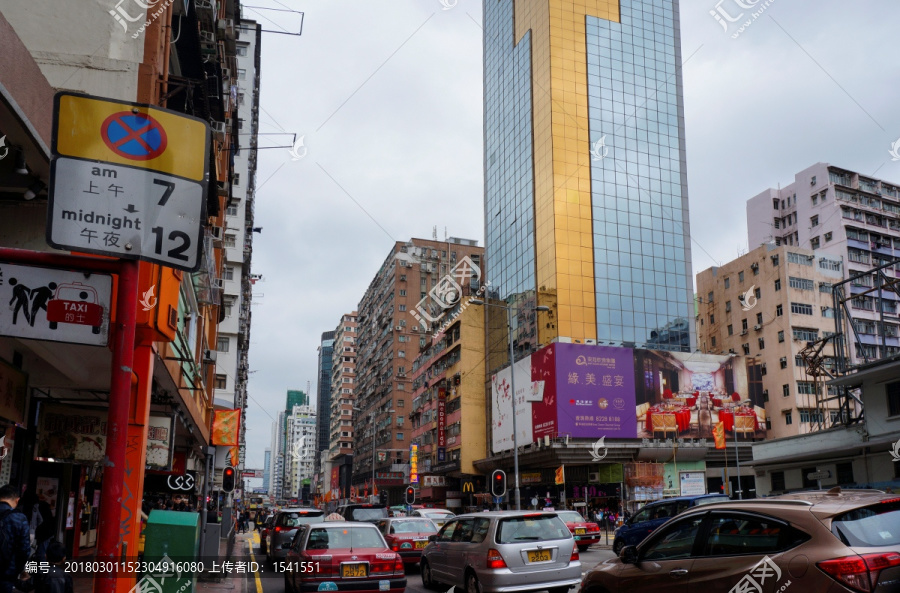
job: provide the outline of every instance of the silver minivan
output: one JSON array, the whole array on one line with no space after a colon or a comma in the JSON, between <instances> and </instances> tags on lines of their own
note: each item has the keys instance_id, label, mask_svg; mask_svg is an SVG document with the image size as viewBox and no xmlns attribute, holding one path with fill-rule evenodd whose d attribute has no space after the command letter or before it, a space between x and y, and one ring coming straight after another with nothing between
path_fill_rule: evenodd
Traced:
<instances>
[{"instance_id":1,"label":"silver minivan","mask_svg":"<svg viewBox=\"0 0 900 593\"><path fill-rule=\"evenodd\" d=\"M580 584L582 568L576 543L566 524L554 512L497 511L460 515L448 521L437 535L431 536L422 556L421 571L423 585L428 588L436 588L440 585L465 587L467 593L518 593L532 591L547 590L551 593L564 593Z\"/></svg>"}]
</instances>

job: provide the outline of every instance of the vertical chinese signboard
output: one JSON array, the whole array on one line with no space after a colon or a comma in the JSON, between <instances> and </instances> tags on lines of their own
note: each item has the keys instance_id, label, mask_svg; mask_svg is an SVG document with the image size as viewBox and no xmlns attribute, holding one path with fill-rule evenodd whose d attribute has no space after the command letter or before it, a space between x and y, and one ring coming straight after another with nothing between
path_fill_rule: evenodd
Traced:
<instances>
[{"instance_id":1,"label":"vertical chinese signboard","mask_svg":"<svg viewBox=\"0 0 900 593\"><path fill-rule=\"evenodd\" d=\"M418 445L416 444L410 444L410 477L409 479L410 483L418 483L418 469L417 465Z\"/></svg>"},{"instance_id":2,"label":"vertical chinese signboard","mask_svg":"<svg viewBox=\"0 0 900 593\"><path fill-rule=\"evenodd\" d=\"M438 389L437 414L437 462L444 462L446 457L446 439L445 435L446 421L446 389L442 387Z\"/></svg>"}]
</instances>

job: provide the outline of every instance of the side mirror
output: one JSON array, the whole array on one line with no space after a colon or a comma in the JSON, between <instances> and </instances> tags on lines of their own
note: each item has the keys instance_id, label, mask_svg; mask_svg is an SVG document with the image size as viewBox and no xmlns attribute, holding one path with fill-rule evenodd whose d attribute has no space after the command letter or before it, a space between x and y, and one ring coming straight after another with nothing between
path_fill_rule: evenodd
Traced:
<instances>
[{"instance_id":1,"label":"side mirror","mask_svg":"<svg viewBox=\"0 0 900 593\"><path fill-rule=\"evenodd\" d=\"M431 542L437 541L437 535L435 534L433 535L429 535L428 537L428 541Z\"/></svg>"},{"instance_id":2,"label":"side mirror","mask_svg":"<svg viewBox=\"0 0 900 593\"><path fill-rule=\"evenodd\" d=\"M636 564L638 556L637 551L635 546L627 546L622 549L620 554L620 558L624 564Z\"/></svg>"}]
</instances>

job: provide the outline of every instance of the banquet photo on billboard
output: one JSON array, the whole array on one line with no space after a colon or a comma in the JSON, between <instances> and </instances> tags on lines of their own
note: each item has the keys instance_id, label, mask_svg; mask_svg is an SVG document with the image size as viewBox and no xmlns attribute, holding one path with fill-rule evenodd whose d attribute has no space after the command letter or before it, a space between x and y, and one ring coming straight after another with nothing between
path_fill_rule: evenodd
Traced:
<instances>
[{"instance_id":1,"label":"banquet photo on billboard","mask_svg":"<svg viewBox=\"0 0 900 593\"><path fill-rule=\"evenodd\" d=\"M638 438L711 438L713 429L721 422L724 426L726 438L748 440L765 438L766 418L761 383L756 376L756 368L750 365L750 359L733 355L714 355L644 350L634 350L637 433Z\"/></svg>"}]
</instances>

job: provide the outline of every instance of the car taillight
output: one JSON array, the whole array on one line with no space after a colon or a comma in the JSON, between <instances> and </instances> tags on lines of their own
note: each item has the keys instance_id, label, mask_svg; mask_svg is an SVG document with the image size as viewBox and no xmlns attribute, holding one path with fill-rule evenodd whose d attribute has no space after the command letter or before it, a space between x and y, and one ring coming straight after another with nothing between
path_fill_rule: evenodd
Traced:
<instances>
[{"instance_id":1,"label":"car taillight","mask_svg":"<svg viewBox=\"0 0 900 593\"><path fill-rule=\"evenodd\" d=\"M486 564L488 569L493 569L508 568L502 556L498 550L494 549L489 549L487 556L487 560Z\"/></svg>"},{"instance_id":2,"label":"car taillight","mask_svg":"<svg viewBox=\"0 0 900 593\"><path fill-rule=\"evenodd\" d=\"M570 562L578 561L580 559L578 547L573 545L573 549L572 554L570 558Z\"/></svg>"},{"instance_id":3,"label":"car taillight","mask_svg":"<svg viewBox=\"0 0 900 593\"><path fill-rule=\"evenodd\" d=\"M900 565L900 553L892 552L883 553L867 554L859 556L851 556L819 562L817 566L831 577L855 590L863 592L870 592L874 589L878 581L878 576L881 570Z\"/></svg>"},{"instance_id":4,"label":"car taillight","mask_svg":"<svg viewBox=\"0 0 900 593\"><path fill-rule=\"evenodd\" d=\"M395 574L404 575L405 571L404 563L401 557L398 555L395 560L394 566L394 570Z\"/></svg>"},{"instance_id":5,"label":"car taillight","mask_svg":"<svg viewBox=\"0 0 900 593\"><path fill-rule=\"evenodd\" d=\"M284 526L276 526L275 528L275 532L279 532L288 531L289 529L288 527Z\"/></svg>"}]
</instances>

